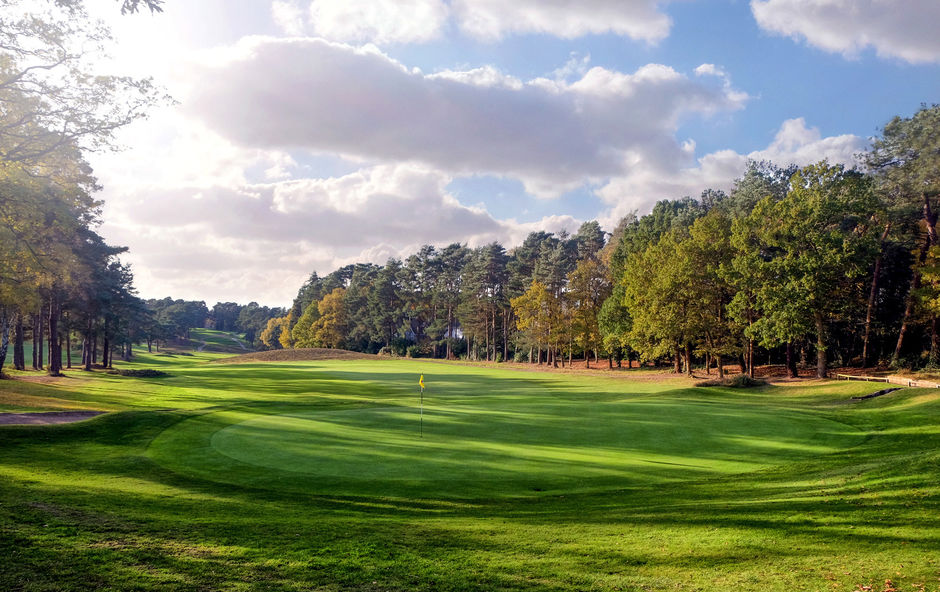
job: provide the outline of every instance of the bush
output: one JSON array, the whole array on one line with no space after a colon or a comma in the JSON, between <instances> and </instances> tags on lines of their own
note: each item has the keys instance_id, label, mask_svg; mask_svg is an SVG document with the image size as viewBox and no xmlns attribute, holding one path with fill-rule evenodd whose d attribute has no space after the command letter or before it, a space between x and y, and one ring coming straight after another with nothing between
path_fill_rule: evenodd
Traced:
<instances>
[{"instance_id":1,"label":"bush","mask_svg":"<svg viewBox=\"0 0 940 592\"><path fill-rule=\"evenodd\" d=\"M753 379L745 374L740 374L731 378L710 380L699 382L694 386L705 387L719 387L742 388L751 388L766 385L766 381Z\"/></svg>"},{"instance_id":2,"label":"bush","mask_svg":"<svg viewBox=\"0 0 940 592\"><path fill-rule=\"evenodd\" d=\"M429 342L424 344L415 344L409 345L406 349L406 356L410 358L427 358L432 357L433 351L433 347Z\"/></svg>"}]
</instances>

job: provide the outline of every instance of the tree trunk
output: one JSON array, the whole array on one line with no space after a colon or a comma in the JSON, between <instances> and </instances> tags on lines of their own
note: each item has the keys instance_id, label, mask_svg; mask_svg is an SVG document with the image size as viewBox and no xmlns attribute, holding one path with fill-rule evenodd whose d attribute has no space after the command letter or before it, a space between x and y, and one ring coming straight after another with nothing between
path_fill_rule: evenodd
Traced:
<instances>
[{"instance_id":1,"label":"tree trunk","mask_svg":"<svg viewBox=\"0 0 940 592\"><path fill-rule=\"evenodd\" d=\"M748 376L753 379L755 375L754 362L754 340L749 338L748 342L747 365L748 371Z\"/></svg>"},{"instance_id":2,"label":"tree trunk","mask_svg":"<svg viewBox=\"0 0 940 592\"><path fill-rule=\"evenodd\" d=\"M508 362L508 313L507 309L503 308L503 324L502 328L503 338L503 362Z\"/></svg>"},{"instance_id":3,"label":"tree trunk","mask_svg":"<svg viewBox=\"0 0 940 592\"><path fill-rule=\"evenodd\" d=\"M724 379L725 375L722 356L721 354L716 354L717 369L718 373L720 379Z\"/></svg>"},{"instance_id":4,"label":"tree trunk","mask_svg":"<svg viewBox=\"0 0 940 592\"><path fill-rule=\"evenodd\" d=\"M58 323L60 314L57 294L54 291L50 297L49 308L49 366L48 371L50 376L60 376L62 367L61 343L59 338Z\"/></svg>"},{"instance_id":5,"label":"tree trunk","mask_svg":"<svg viewBox=\"0 0 940 592\"><path fill-rule=\"evenodd\" d=\"M938 324L936 315L931 315L931 331L929 361L930 366L936 366L938 359Z\"/></svg>"},{"instance_id":6,"label":"tree trunk","mask_svg":"<svg viewBox=\"0 0 940 592\"><path fill-rule=\"evenodd\" d=\"M492 310L492 331L493 353L492 357L494 362L496 362L498 357L497 329L496 325L497 311L495 307Z\"/></svg>"},{"instance_id":7,"label":"tree trunk","mask_svg":"<svg viewBox=\"0 0 940 592\"><path fill-rule=\"evenodd\" d=\"M93 341L92 328L92 320L89 318L87 322L85 337L85 345L83 357L84 357L84 371L91 371L92 367L92 356L91 349Z\"/></svg>"},{"instance_id":8,"label":"tree trunk","mask_svg":"<svg viewBox=\"0 0 940 592\"><path fill-rule=\"evenodd\" d=\"M914 304L915 294L919 288L921 279L919 270L915 270L912 279L908 294L906 298L905 307L899 332L898 338L891 362L893 366L897 364L900 357L904 341L913 309Z\"/></svg>"},{"instance_id":9,"label":"tree trunk","mask_svg":"<svg viewBox=\"0 0 940 592\"><path fill-rule=\"evenodd\" d=\"M798 378L798 373L795 354L792 342L787 342L786 347L786 365L789 378Z\"/></svg>"},{"instance_id":10,"label":"tree trunk","mask_svg":"<svg viewBox=\"0 0 940 592\"><path fill-rule=\"evenodd\" d=\"M7 310L4 308L0 308L0 377L2 377L2 371L5 361L9 344L10 320Z\"/></svg>"},{"instance_id":11,"label":"tree trunk","mask_svg":"<svg viewBox=\"0 0 940 592\"><path fill-rule=\"evenodd\" d=\"M931 210L930 197L927 192L923 192L922 197L924 202L923 209L923 216L926 226L928 238L928 242L930 246L938 244L938 237L936 229L938 215Z\"/></svg>"},{"instance_id":12,"label":"tree trunk","mask_svg":"<svg viewBox=\"0 0 940 592\"><path fill-rule=\"evenodd\" d=\"M681 350L678 344L675 346L674 369L674 374L681 374Z\"/></svg>"},{"instance_id":13,"label":"tree trunk","mask_svg":"<svg viewBox=\"0 0 940 592\"><path fill-rule=\"evenodd\" d=\"M878 287L878 282L882 264L884 248L891 225L890 221L886 225L881 237L879 253L875 260L867 308L863 341L862 364L862 369L868 366L871 324L875 307Z\"/></svg>"},{"instance_id":14,"label":"tree trunk","mask_svg":"<svg viewBox=\"0 0 940 592\"><path fill-rule=\"evenodd\" d=\"M42 307L40 307L40 313L36 316L37 322L37 330L34 336L34 341L36 349L37 370L43 370L45 366L44 359L44 349L45 327L44 316L42 311Z\"/></svg>"},{"instance_id":15,"label":"tree trunk","mask_svg":"<svg viewBox=\"0 0 940 592\"><path fill-rule=\"evenodd\" d=\"M929 249L931 245L931 237L928 229L928 235L921 248L918 260L918 267L914 270L911 281L911 285L906 298L905 309L902 317L902 321L896 346L895 351L892 357L892 365L896 365L900 357L904 338L906 334L911 316L914 304L915 295L920 286L921 278L920 268L925 263ZM924 207L929 209L929 203Z\"/></svg>"},{"instance_id":16,"label":"tree trunk","mask_svg":"<svg viewBox=\"0 0 940 592\"><path fill-rule=\"evenodd\" d=\"M17 313L14 334L14 368L17 370L25 370L24 328L23 323L23 315Z\"/></svg>"},{"instance_id":17,"label":"tree trunk","mask_svg":"<svg viewBox=\"0 0 940 592\"><path fill-rule=\"evenodd\" d=\"M821 313L816 313L815 317L815 321L817 333L817 378L827 378L826 346L825 341L825 324Z\"/></svg>"},{"instance_id":18,"label":"tree trunk","mask_svg":"<svg viewBox=\"0 0 940 592\"><path fill-rule=\"evenodd\" d=\"M447 323L445 337L445 358L450 360L452 355L451 350L451 335L452 311L450 305L447 308Z\"/></svg>"},{"instance_id":19,"label":"tree trunk","mask_svg":"<svg viewBox=\"0 0 940 592\"><path fill-rule=\"evenodd\" d=\"M692 364L692 348L691 343L686 342L685 351L686 373L689 377L693 375Z\"/></svg>"},{"instance_id":20,"label":"tree trunk","mask_svg":"<svg viewBox=\"0 0 940 592\"><path fill-rule=\"evenodd\" d=\"M37 315L33 314L31 316L32 344L33 344L32 351L32 370L38 370L38 366L37 335L37 328L38 326Z\"/></svg>"},{"instance_id":21,"label":"tree trunk","mask_svg":"<svg viewBox=\"0 0 940 592\"><path fill-rule=\"evenodd\" d=\"M484 324L485 332L484 330L485 335L484 342L486 352L485 355L485 359L488 363L490 360L490 333L489 328L490 322L489 315L489 311L485 311L485 316Z\"/></svg>"}]
</instances>

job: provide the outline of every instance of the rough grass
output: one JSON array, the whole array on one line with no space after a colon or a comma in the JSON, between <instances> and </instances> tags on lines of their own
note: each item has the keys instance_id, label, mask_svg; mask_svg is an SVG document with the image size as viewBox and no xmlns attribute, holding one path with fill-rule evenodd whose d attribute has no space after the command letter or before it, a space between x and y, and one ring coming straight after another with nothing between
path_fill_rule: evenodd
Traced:
<instances>
[{"instance_id":1,"label":"rough grass","mask_svg":"<svg viewBox=\"0 0 940 592\"><path fill-rule=\"evenodd\" d=\"M872 385L815 381L754 389L692 388L686 383L523 372L406 360L352 360L224 365L204 363L220 356L201 353L193 356L140 356L136 367L162 367L173 375L156 381L77 371L53 382L6 381L0 385L0 406L68 406L119 411L75 425L0 427L0 590L754 590L766 591L883 589L888 578L898 590L937 590L940 582L940 393L909 388L867 401L851 401ZM350 477L386 461L376 457L384 444L400 452L403 459L389 475L370 475L355 487L323 487L322 462ZM507 457L487 465L518 463L504 479L450 486L454 473L475 469L473 457L508 448ZM388 410L415 409L417 375L425 374L429 441L404 440L413 415L398 418ZM584 467L610 455L652 460L645 474L590 475ZM691 458L713 464L707 474L682 474ZM745 472L717 470L722 464L753 463ZM250 456L221 462L218 451ZM487 423L506 422L500 430L485 430ZM290 458L271 458L292 445Z\"/></svg>"}]
</instances>

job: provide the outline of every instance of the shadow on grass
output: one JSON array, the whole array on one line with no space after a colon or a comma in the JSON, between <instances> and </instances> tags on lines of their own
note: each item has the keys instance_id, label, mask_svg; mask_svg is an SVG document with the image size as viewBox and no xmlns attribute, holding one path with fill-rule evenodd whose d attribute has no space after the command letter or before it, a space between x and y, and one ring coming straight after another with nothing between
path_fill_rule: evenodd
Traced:
<instances>
[{"instance_id":1,"label":"shadow on grass","mask_svg":"<svg viewBox=\"0 0 940 592\"><path fill-rule=\"evenodd\" d=\"M365 495L323 495L277 490L275 471L252 487L181 475L148 459L146 449L160 433L208 412L140 411L111 414L78 425L0 428L0 588L14 590L160 589L191 590L218 589L297 590L302 589L495 590L674 589L693 580L699 589L783 590L829 588L832 583L850 590L857 581L891 575L904 564L904 578L937 577L930 559L940 544L940 527L937 523L940 437L926 429L939 423L937 404L900 412L880 404L843 411L832 417L862 426L869 437L857 447L752 473L594 492L465 499L426 499L369 492ZM507 440L548 420L497 409ZM669 404L652 405L643 420L658 428L678 421ZM257 399L240 410L292 413L310 409L309 404L259 405ZM732 424L747 416L702 404L700 411ZM578 398L578 390L560 388L550 392ZM449 410L441 417L459 423L460 413ZM538 396L538 381L521 387ZM833 582L822 579L827 570L835 573ZM367 386L381 395L386 385Z\"/></svg>"}]
</instances>

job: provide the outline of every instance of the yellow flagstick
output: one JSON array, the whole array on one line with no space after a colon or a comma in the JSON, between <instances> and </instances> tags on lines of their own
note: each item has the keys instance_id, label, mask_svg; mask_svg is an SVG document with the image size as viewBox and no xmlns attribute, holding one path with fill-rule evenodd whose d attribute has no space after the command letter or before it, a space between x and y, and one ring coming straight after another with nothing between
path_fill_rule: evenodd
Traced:
<instances>
[{"instance_id":1,"label":"yellow flagstick","mask_svg":"<svg viewBox=\"0 0 940 592\"><path fill-rule=\"evenodd\" d=\"M419 377L420 395L420 437L423 438L423 394L425 387L423 380L423 374Z\"/></svg>"}]
</instances>

